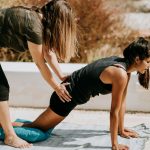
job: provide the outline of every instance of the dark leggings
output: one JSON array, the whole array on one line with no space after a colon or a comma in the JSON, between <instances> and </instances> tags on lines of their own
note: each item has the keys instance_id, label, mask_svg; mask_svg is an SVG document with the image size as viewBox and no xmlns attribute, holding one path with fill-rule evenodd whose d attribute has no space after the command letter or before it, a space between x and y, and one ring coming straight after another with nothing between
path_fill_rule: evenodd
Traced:
<instances>
[{"instance_id":1,"label":"dark leggings","mask_svg":"<svg viewBox=\"0 0 150 150\"><path fill-rule=\"evenodd\" d=\"M0 64L0 101L5 101L9 99L9 85L7 79L1 66Z\"/></svg>"},{"instance_id":2,"label":"dark leggings","mask_svg":"<svg viewBox=\"0 0 150 150\"><path fill-rule=\"evenodd\" d=\"M72 100L69 102L67 102L63 103L60 99L56 93L57 92L53 92L50 99L50 106L49 107L57 114L61 116L65 117L75 108L77 104L75 103L73 97Z\"/></svg>"}]
</instances>

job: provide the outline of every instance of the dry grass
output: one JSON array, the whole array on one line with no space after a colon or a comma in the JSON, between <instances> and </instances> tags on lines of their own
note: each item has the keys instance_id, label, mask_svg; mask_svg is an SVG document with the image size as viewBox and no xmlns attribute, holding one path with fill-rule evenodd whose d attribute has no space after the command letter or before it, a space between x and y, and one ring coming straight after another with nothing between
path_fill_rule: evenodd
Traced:
<instances>
[{"instance_id":1,"label":"dry grass","mask_svg":"<svg viewBox=\"0 0 150 150\"><path fill-rule=\"evenodd\" d=\"M122 24L118 14L122 14L121 13L120 9L115 9L115 8L108 5L107 1L101 0L68 0L71 4L75 11L77 16L77 20L79 27L79 34L80 32L79 41L79 48L78 53L79 56L72 59L71 62L80 62L85 63L90 62L101 57L104 57L112 55L120 55L122 50L127 44L135 38L136 34L122 26ZM5 49L0 53L0 60L19 61L32 61L32 59L29 53L30 52L28 52L21 54ZM0 0L1 6L4 7L8 7L16 5L22 5L29 6L29 7L33 5L40 6L44 4L46 0L36 0L38 1L32 0Z\"/></svg>"},{"instance_id":2,"label":"dry grass","mask_svg":"<svg viewBox=\"0 0 150 150\"><path fill-rule=\"evenodd\" d=\"M96 59L112 55L120 55L123 49L136 37L137 33L130 30L126 28L122 25L122 21L120 17L122 13L122 9L118 8L118 9L111 7L110 3L106 3L108 2L103 0L96 1L98 0L83 0L85 1L77 0L69 0L72 5L72 6L76 12L79 21L78 22L79 25L81 30L81 37L79 51L79 56L71 60L74 62L90 62Z\"/></svg>"},{"instance_id":3,"label":"dry grass","mask_svg":"<svg viewBox=\"0 0 150 150\"><path fill-rule=\"evenodd\" d=\"M79 58L76 57L74 60L76 61L89 62L88 57L92 55L90 54L95 52L93 51L98 48L103 38L103 35L107 34L109 31L109 27L113 25L114 21L112 18L112 10L108 10L105 6L102 0L96 1L98 0L86 0L82 1L78 0L69 0L72 5L72 6L76 12L80 29L81 37L80 37Z\"/></svg>"}]
</instances>

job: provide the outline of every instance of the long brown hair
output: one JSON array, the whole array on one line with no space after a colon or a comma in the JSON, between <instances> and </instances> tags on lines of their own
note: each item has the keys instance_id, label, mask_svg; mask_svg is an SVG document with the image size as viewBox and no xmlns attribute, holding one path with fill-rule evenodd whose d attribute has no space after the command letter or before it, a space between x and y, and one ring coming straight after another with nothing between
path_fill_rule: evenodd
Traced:
<instances>
[{"instance_id":1,"label":"long brown hair","mask_svg":"<svg viewBox=\"0 0 150 150\"><path fill-rule=\"evenodd\" d=\"M123 52L123 54L125 58L125 59L129 66L133 64L135 60L136 57L138 56L140 60L143 60L150 57L150 41L147 40L142 37L139 37L138 39L134 41L130 44L129 45ZM144 87L146 89L150 88L149 87L149 79L150 81L149 69L147 69L144 74L142 74L139 72L137 72L138 76L138 78L140 85Z\"/></svg>"},{"instance_id":2,"label":"long brown hair","mask_svg":"<svg viewBox=\"0 0 150 150\"><path fill-rule=\"evenodd\" d=\"M75 56L76 50L77 41L76 34L77 27L74 14L69 4L69 3L64 0L52 0L41 8L41 11L43 15L43 19L42 21L44 29L43 36L44 43L47 48L47 50L55 50L55 52L58 58L63 61L66 62L68 62L69 61L71 57Z\"/></svg>"}]
</instances>

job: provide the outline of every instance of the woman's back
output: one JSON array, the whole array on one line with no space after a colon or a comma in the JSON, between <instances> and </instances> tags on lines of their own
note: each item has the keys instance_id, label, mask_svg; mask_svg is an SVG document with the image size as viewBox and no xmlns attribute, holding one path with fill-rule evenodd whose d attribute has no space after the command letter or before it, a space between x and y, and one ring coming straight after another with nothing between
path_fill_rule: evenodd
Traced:
<instances>
[{"instance_id":1,"label":"woman's back","mask_svg":"<svg viewBox=\"0 0 150 150\"><path fill-rule=\"evenodd\" d=\"M92 95L93 97L99 94L106 94L111 93L112 89L112 85L110 84L105 84L101 81L99 77L103 70L109 66L113 66L114 64L118 64L122 65L126 70L127 66L127 65L124 59L116 56L111 56L113 57L109 57L97 60L81 69L74 72L71 76L68 82L70 82L72 83L68 86L70 91L72 95L72 97L76 97L75 98L78 102L79 103L84 103L89 100L89 99Z\"/></svg>"},{"instance_id":2,"label":"woman's back","mask_svg":"<svg viewBox=\"0 0 150 150\"><path fill-rule=\"evenodd\" d=\"M28 48L27 41L30 41L37 44L42 44L42 25L40 19L35 11L21 7L14 7L12 8L1 9L0 11L0 14L2 14L0 17L0 25L1 29L0 34L0 47L5 47L13 49L21 52L27 50Z\"/></svg>"}]
</instances>

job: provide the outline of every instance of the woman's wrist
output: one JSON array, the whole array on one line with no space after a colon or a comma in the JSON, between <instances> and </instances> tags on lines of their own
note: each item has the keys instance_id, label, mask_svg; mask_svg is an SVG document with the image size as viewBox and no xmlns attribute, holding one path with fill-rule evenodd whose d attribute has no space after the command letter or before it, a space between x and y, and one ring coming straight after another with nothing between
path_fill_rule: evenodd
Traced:
<instances>
[{"instance_id":1,"label":"woman's wrist","mask_svg":"<svg viewBox=\"0 0 150 150\"><path fill-rule=\"evenodd\" d=\"M59 83L58 85L57 85L53 88L56 92L60 87Z\"/></svg>"},{"instance_id":2,"label":"woman's wrist","mask_svg":"<svg viewBox=\"0 0 150 150\"><path fill-rule=\"evenodd\" d=\"M112 148L112 150L118 150L118 146L117 145L113 145Z\"/></svg>"},{"instance_id":3,"label":"woman's wrist","mask_svg":"<svg viewBox=\"0 0 150 150\"><path fill-rule=\"evenodd\" d=\"M120 129L118 129L118 134L120 134L124 132L124 129L122 128Z\"/></svg>"}]
</instances>

